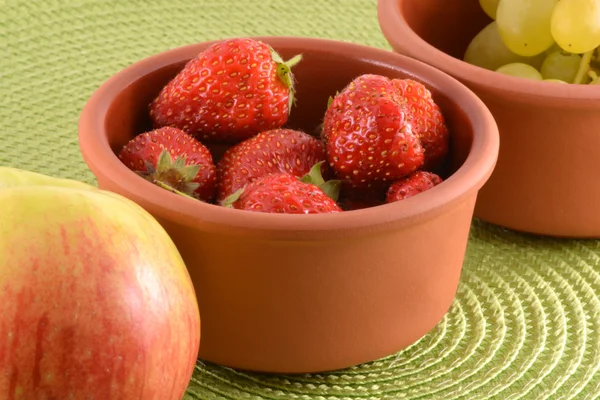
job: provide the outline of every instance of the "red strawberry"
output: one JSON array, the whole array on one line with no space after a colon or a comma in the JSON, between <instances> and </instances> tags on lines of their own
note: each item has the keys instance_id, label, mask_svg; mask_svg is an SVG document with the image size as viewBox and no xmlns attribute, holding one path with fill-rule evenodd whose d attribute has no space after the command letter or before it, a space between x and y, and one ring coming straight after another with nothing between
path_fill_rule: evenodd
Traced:
<instances>
[{"instance_id":1,"label":"red strawberry","mask_svg":"<svg viewBox=\"0 0 600 400\"><path fill-rule=\"evenodd\" d=\"M325 151L323 143L319 140L303 132L289 129L276 129L263 132L232 147L227 150L217 165L217 200L221 201L239 189L258 178L268 174L277 173L288 173L297 177L301 177L310 171L315 164L325 160Z\"/></svg>"},{"instance_id":2,"label":"red strawberry","mask_svg":"<svg viewBox=\"0 0 600 400\"><path fill-rule=\"evenodd\" d=\"M418 171L392 184L387 191L386 203L390 203L408 198L430 189L442 182L442 179L437 175L433 173L424 171Z\"/></svg>"},{"instance_id":3,"label":"red strawberry","mask_svg":"<svg viewBox=\"0 0 600 400\"><path fill-rule=\"evenodd\" d=\"M264 130L281 127L286 123L294 97L294 79L291 68L301 60L301 54L286 62L267 44L248 38L236 38L214 44L187 63L183 70L164 87L150 106L150 114L155 126L175 126L201 139L217 142L236 142L250 137Z\"/></svg>"},{"instance_id":4,"label":"red strawberry","mask_svg":"<svg viewBox=\"0 0 600 400\"><path fill-rule=\"evenodd\" d=\"M340 179L345 179L358 188L381 186L399 179L413 172L422 166L424 158L423 149L418 138L413 131L411 116L405 101L399 96L390 79L382 76L367 74L356 78L340 93L333 98L324 118L322 137L326 143L328 161Z\"/></svg>"},{"instance_id":5,"label":"red strawberry","mask_svg":"<svg viewBox=\"0 0 600 400\"><path fill-rule=\"evenodd\" d=\"M118 156L125 165L148 180L164 188L180 194L191 196L204 201L210 202L214 198L216 183L216 171L211 154L205 146L189 135L179 129L170 127L164 127L159 129L143 133L137 136L125 145ZM174 162L170 156L176 157Z\"/></svg>"},{"instance_id":6,"label":"red strawberry","mask_svg":"<svg viewBox=\"0 0 600 400\"><path fill-rule=\"evenodd\" d=\"M222 204L223 206L242 210L270 213L303 214L334 213L343 211L335 201L339 187L339 181L332 181L324 182L320 173L322 163L318 163L312 168L310 173L304 176L302 180L295 176L285 173L276 173L263 176L255 180L244 188L237 191L226 199Z\"/></svg>"},{"instance_id":7,"label":"red strawberry","mask_svg":"<svg viewBox=\"0 0 600 400\"><path fill-rule=\"evenodd\" d=\"M422 84L410 79L396 79L392 80L400 95L404 97L408 103L412 116L414 128L419 137L425 152L425 157L423 169L430 170L435 170L443 163L448 152L449 140L449 131L446 125L444 117L439 106L435 103L429 90Z\"/></svg>"}]
</instances>

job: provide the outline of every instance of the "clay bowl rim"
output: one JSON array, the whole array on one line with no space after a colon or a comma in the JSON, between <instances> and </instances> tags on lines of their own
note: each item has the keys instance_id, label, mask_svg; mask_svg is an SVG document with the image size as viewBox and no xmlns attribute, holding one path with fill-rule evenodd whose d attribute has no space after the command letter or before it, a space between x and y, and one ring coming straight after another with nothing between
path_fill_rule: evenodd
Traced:
<instances>
[{"instance_id":1,"label":"clay bowl rim","mask_svg":"<svg viewBox=\"0 0 600 400\"><path fill-rule=\"evenodd\" d=\"M499 146L498 128L490 112L480 99L464 85L447 74L416 60L388 51L362 45L329 39L282 36L255 36L251 38L267 42L275 48L307 48L334 54L339 54L376 64L391 64L426 83L433 82L452 101L458 103L473 126L473 141L468 156L462 165L441 184L417 196L402 201L365 209L337 213L300 215L288 214L273 214L235 210L181 197L142 179L122 164L110 147L105 128L105 117L115 97L126 87L148 73L191 58L201 49L226 38L182 46L153 55L136 62L116 73L102 84L90 97L84 106L79 119L79 144L84 160L95 175L109 176L113 184L128 192L129 197L152 213L163 218L167 214L169 219L185 226L195 228L199 222L213 225L213 229L240 231L244 230L291 234L298 239L298 234L307 239L316 238L316 232L332 231L342 235L359 230L370 234L389 227L406 227L433 218L478 191L489 177L497 161Z\"/></svg>"},{"instance_id":2,"label":"clay bowl rim","mask_svg":"<svg viewBox=\"0 0 600 400\"><path fill-rule=\"evenodd\" d=\"M378 0L377 11L380 29L393 48L411 48L414 52L418 51L420 59L429 64L449 73L464 82L470 82L481 87L487 87L499 92L575 102L600 101L600 91L595 85L571 84L566 85L552 84L547 82L523 79L502 74L473 65L452 56L438 49L420 37L410 26L404 17L401 7L401 0ZM402 41L403 45L397 45L398 41Z\"/></svg>"}]
</instances>

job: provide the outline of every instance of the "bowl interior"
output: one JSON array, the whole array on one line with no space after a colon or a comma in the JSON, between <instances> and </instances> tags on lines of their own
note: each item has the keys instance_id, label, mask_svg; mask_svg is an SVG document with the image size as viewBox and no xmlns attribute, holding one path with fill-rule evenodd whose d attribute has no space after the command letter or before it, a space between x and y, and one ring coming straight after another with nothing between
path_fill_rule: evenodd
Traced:
<instances>
[{"instance_id":1,"label":"bowl interior","mask_svg":"<svg viewBox=\"0 0 600 400\"><path fill-rule=\"evenodd\" d=\"M440 173L446 177L456 171L465 161L470 151L473 140L473 125L466 112L460 105L450 99L436 82L418 78L404 70L402 66L363 57L360 52L354 53L345 52L335 53L316 48L304 48L296 46L277 46L272 45L286 60L299 53L303 53L303 59L293 70L296 78L297 102L285 127L299 129L317 136L326 110L328 98L344 88L353 78L365 73L380 74L393 78L410 78L422 81L431 91L434 99L440 106L446 118L452 137L450 150L447 164ZM110 105L104 119L105 130L110 147L115 154L134 136L152 128L148 111L148 105L159 92L161 88L183 68L189 58L166 63L146 74L142 74L119 92ZM216 162L229 145L217 144L207 144ZM199 46L198 51L204 49Z\"/></svg>"},{"instance_id":2,"label":"bowl interior","mask_svg":"<svg viewBox=\"0 0 600 400\"><path fill-rule=\"evenodd\" d=\"M471 40L487 25L493 21L483 12L477 0L453 0L451 6L449 0L426 0L412 1L400 1L400 8L403 13L407 23L415 33L432 46L445 53L461 60Z\"/></svg>"}]
</instances>

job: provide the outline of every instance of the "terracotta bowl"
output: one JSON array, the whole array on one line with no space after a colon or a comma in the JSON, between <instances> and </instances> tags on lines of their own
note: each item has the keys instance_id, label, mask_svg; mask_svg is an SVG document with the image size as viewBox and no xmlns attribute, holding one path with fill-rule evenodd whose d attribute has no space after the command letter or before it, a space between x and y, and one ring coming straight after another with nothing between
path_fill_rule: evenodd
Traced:
<instances>
[{"instance_id":1,"label":"terracotta bowl","mask_svg":"<svg viewBox=\"0 0 600 400\"><path fill-rule=\"evenodd\" d=\"M475 210L475 216L492 223L516 230L537 234L564 237L600 237L600 182L598 178L600 171L600 87L593 85L560 85L511 77L480 68L461 61L465 51L472 38L491 21L480 8L478 0L453 0L451 8L446 0L379 0L378 11L381 29L395 51L427 63L455 77L475 92L489 108L498 124L502 144L497 165L492 176L480 192Z\"/></svg>"},{"instance_id":2,"label":"terracotta bowl","mask_svg":"<svg viewBox=\"0 0 600 400\"><path fill-rule=\"evenodd\" d=\"M329 97L361 73L383 74L392 77L414 77L430 87L446 116L453 135L450 158L451 176L439 186L403 202L337 214L280 215L234 210L180 197L145 181L120 163L115 154L133 136L149 128L148 103L187 61L212 43L202 43L178 48L143 60L114 75L94 93L82 112L79 126L81 150L100 187L130 198L152 213L171 235L186 263L197 291L203 322L200 358L226 366L255 371L289 373L324 371L344 368L392 354L422 337L442 319L452 302L459 282L477 192L492 172L499 148L497 128L491 114L474 94L456 80L420 62L389 52L347 43L317 39L262 37L286 59L301 52L305 57L295 68L298 103L287 126L311 132L321 123ZM223 149L213 149L217 158Z\"/></svg>"}]
</instances>

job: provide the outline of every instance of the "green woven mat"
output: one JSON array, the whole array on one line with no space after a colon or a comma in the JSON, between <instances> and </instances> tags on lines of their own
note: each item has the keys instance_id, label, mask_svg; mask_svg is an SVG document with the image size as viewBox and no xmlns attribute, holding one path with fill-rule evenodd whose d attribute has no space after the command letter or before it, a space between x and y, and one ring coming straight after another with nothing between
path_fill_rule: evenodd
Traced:
<instances>
[{"instance_id":1,"label":"green woven mat","mask_svg":"<svg viewBox=\"0 0 600 400\"><path fill-rule=\"evenodd\" d=\"M198 363L186 399L449 399L595 399L600 397L600 241L559 241L529 237L475 222L456 302L440 325L415 345L391 357L335 373L297 376L268 376L238 372L218 366ZM95 183L79 153L77 142L77 119L83 104L97 86L114 73L133 62L166 49L208 39L249 35L291 35L335 38L390 49L378 28L375 0L246 1L188 0L108 1L94 0L0 0L0 163Z\"/></svg>"}]
</instances>

